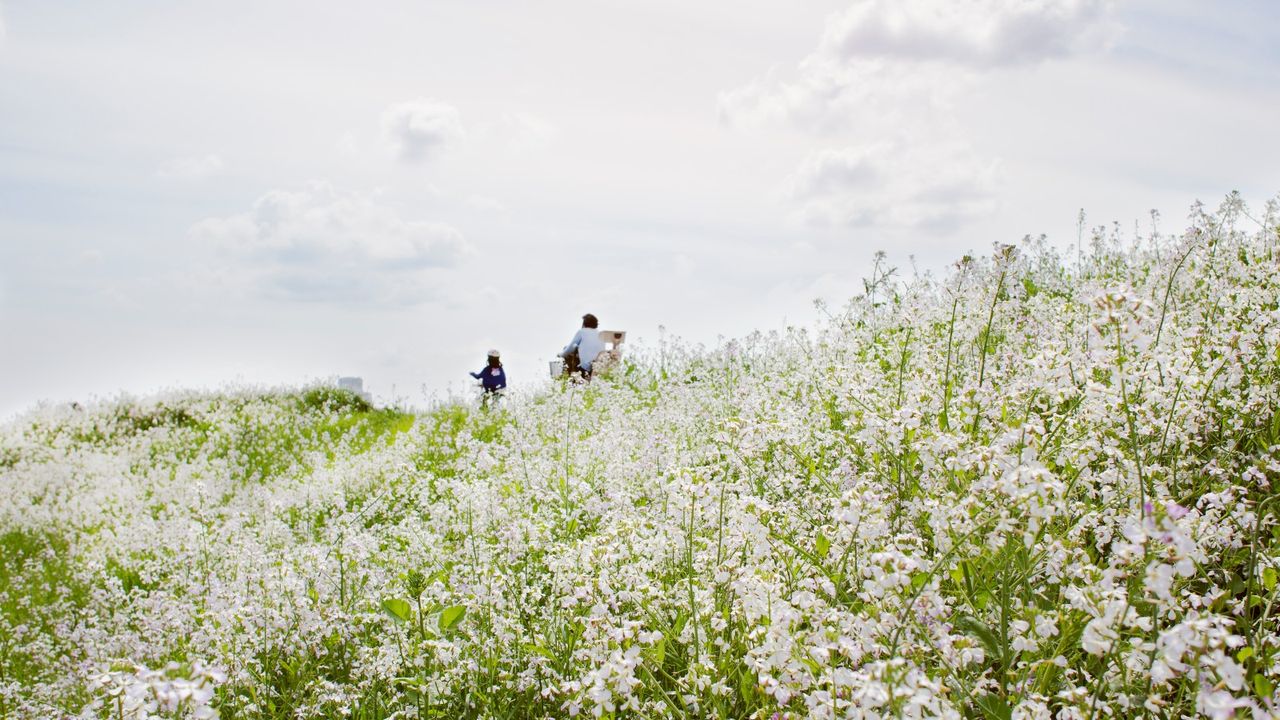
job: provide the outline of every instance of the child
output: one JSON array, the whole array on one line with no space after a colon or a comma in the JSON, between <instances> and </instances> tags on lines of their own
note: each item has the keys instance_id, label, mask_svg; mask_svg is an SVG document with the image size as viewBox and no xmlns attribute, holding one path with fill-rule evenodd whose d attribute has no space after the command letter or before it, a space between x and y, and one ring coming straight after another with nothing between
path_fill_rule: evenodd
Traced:
<instances>
[{"instance_id":1,"label":"child","mask_svg":"<svg viewBox=\"0 0 1280 720\"><path fill-rule=\"evenodd\" d=\"M488 364L481 371L470 373L472 377L482 381L486 399L506 388L506 377L500 359L499 351L495 349L488 352Z\"/></svg>"}]
</instances>

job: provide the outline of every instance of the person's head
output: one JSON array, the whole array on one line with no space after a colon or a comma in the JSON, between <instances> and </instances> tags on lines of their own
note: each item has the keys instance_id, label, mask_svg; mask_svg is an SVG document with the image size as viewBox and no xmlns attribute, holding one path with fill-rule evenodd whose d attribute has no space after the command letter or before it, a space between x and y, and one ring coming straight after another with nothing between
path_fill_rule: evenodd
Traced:
<instances>
[{"instance_id":1,"label":"person's head","mask_svg":"<svg viewBox=\"0 0 1280 720\"><path fill-rule=\"evenodd\" d=\"M495 349L488 352L488 363L489 367L495 367L493 368L501 367L500 355L498 350Z\"/></svg>"},{"instance_id":2,"label":"person's head","mask_svg":"<svg viewBox=\"0 0 1280 720\"><path fill-rule=\"evenodd\" d=\"M592 314L588 313L583 316L583 327L587 328L596 329L598 328L598 319Z\"/></svg>"}]
</instances>

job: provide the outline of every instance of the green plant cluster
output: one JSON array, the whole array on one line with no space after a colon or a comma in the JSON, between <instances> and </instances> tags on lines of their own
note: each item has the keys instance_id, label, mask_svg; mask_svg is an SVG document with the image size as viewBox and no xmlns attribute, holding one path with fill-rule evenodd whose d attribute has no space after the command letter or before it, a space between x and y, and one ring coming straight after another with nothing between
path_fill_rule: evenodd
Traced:
<instances>
[{"instance_id":1,"label":"green plant cluster","mask_svg":"<svg viewBox=\"0 0 1280 720\"><path fill-rule=\"evenodd\" d=\"M7 716L329 718L874 718L1277 717L1280 679L1280 500L1280 208L1255 216L1233 195L1215 212L1196 207L1185 234L1131 238L1101 227L1066 252L1032 239L960 261L947 275L903 278L880 257L860 293L812 327L754 334L707 349L674 342L633 349L624 363L588 384L557 382L491 406L460 400L417 413L377 408L335 389L180 395L36 411L0 431L0 709Z\"/></svg>"}]
</instances>

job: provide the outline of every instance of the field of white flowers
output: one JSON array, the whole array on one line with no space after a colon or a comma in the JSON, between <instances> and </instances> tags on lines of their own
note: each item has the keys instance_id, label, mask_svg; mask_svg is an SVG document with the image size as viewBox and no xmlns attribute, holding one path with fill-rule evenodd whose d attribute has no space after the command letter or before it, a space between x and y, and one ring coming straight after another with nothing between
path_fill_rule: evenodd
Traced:
<instances>
[{"instance_id":1,"label":"field of white flowers","mask_svg":"<svg viewBox=\"0 0 1280 720\"><path fill-rule=\"evenodd\" d=\"M822 308L822 328L740 338L710 350L652 347L590 385L554 385L487 410L466 401L411 415L332 390L198 393L37 409L0 428L0 717L447 718L457 717L756 718L889 718L1280 717L1280 630L1277 586L1280 552L1280 205L1253 214L1233 195L1217 211L1194 210L1186 233L1135 239L1102 228L1062 257L1035 240L960 261L946 277L900 278L881 265L846 308Z\"/></svg>"}]
</instances>

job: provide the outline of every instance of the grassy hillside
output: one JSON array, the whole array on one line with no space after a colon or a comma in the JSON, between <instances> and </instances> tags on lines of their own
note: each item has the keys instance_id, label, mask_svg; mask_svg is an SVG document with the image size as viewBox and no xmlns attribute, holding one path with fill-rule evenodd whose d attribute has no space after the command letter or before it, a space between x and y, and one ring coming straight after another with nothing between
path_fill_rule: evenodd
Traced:
<instances>
[{"instance_id":1,"label":"grassy hillside","mask_svg":"<svg viewBox=\"0 0 1280 720\"><path fill-rule=\"evenodd\" d=\"M1277 716L1280 652L1276 578L1280 565L1280 257L1276 207L1254 220L1232 197L1214 214L1197 210L1185 235L1132 241L1101 234L1065 260L1035 241L960 261L946 277L901 278L881 267L844 309L822 308L821 330L752 335L713 349L652 347L589 386L565 385L491 409L456 404L417 415L375 409L340 391L196 394L38 410L0 429L0 717L194 717L254 718L603 717L620 718Z\"/></svg>"}]
</instances>

